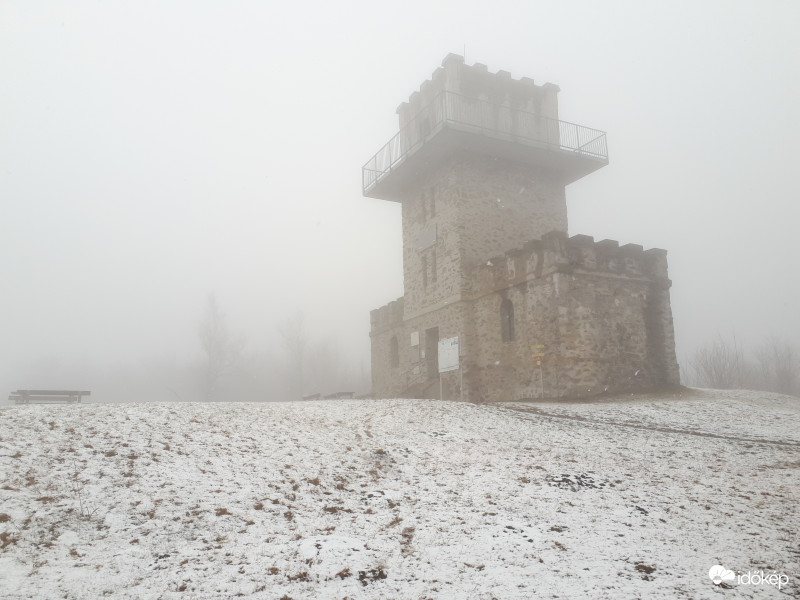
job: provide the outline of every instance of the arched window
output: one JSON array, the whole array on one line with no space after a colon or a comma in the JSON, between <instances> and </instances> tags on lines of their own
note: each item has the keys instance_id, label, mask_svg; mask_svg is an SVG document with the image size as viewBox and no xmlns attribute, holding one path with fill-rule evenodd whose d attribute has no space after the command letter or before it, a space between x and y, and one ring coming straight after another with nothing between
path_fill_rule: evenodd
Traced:
<instances>
[{"instance_id":1,"label":"arched window","mask_svg":"<svg viewBox=\"0 0 800 600\"><path fill-rule=\"evenodd\" d=\"M398 340L396 336L393 336L390 341L390 348L389 350L391 367L395 368L399 366L399 351Z\"/></svg>"},{"instance_id":2,"label":"arched window","mask_svg":"<svg viewBox=\"0 0 800 600\"><path fill-rule=\"evenodd\" d=\"M504 342L511 342L515 340L514 323L514 312L513 303L508 299L504 299L501 304L500 309L501 330L502 340Z\"/></svg>"}]
</instances>

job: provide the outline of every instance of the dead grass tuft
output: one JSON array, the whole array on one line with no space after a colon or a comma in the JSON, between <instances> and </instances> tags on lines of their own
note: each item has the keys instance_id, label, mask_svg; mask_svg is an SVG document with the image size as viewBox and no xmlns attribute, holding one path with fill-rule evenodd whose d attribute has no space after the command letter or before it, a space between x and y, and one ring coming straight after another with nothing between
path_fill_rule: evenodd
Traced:
<instances>
[{"instance_id":1,"label":"dead grass tuft","mask_svg":"<svg viewBox=\"0 0 800 600\"><path fill-rule=\"evenodd\" d=\"M643 579L647 581L651 581L653 579L651 575L656 569L655 567L641 563L636 563L635 567L636 571L640 573Z\"/></svg>"},{"instance_id":2,"label":"dead grass tuft","mask_svg":"<svg viewBox=\"0 0 800 600\"><path fill-rule=\"evenodd\" d=\"M402 530L401 534L402 540L401 544L409 544L413 538L415 531L415 527L407 527Z\"/></svg>"},{"instance_id":3,"label":"dead grass tuft","mask_svg":"<svg viewBox=\"0 0 800 600\"><path fill-rule=\"evenodd\" d=\"M388 528L398 524L403 521L402 517L397 516L385 526Z\"/></svg>"},{"instance_id":4,"label":"dead grass tuft","mask_svg":"<svg viewBox=\"0 0 800 600\"><path fill-rule=\"evenodd\" d=\"M387 572L386 574L387 567L383 566L379 566L379 567L365 571L359 571L358 578L362 585L367 587L368 583L387 578Z\"/></svg>"},{"instance_id":5,"label":"dead grass tuft","mask_svg":"<svg viewBox=\"0 0 800 600\"><path fill-rule=\"evenodd\" d=\"M0 533L0 550L4 550L8 546L12 544L16 544L19 539L19 535L9 532L5 531L5 532Z\"/></svg>"}]
</instances>

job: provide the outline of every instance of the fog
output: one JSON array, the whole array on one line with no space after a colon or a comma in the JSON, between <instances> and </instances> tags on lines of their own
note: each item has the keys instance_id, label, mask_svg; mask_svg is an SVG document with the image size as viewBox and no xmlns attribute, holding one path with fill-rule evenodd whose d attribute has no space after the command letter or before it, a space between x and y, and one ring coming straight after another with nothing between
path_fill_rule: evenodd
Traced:
<instances>
[{"instance_id":1,"label":"fog","mask_svg":"<svg viewBox=\"0 0 800 600\"><path fill-rule=\"evenodd\" d=\"M722 334L754 346L772 334L800 343L800 263L798 158L800 89L800 5L796 1L606 2L465 2L188 2L56 3L5 0L0 6L0 345L0 400L11 389L70 386L92 389L95 400L129 399L130 384L142 401L167 394L193 400L193 366L203 358L198 331L212 293L249 364L269 378L286 366L279 328L301 312L309 339L332 348L360 385L369 369L369 311L403 295L400 206L361 197L361 166L398 130L395 110L450 53L466 54L466 62L558 84L561 119L608 132L610 165L568 187L569 232L668 249L678 357L683 364L697 346Z\"/></svg>"}]
</instances>

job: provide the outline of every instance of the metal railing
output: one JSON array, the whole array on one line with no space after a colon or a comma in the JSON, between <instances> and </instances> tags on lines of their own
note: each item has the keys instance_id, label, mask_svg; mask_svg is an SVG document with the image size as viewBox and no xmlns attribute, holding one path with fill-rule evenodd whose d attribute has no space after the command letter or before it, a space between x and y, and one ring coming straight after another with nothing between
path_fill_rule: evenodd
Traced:
<instances>
[{"instance_id":1,"label":"metal railing","mask_svg":"<svg viewBox=\"0 0 800 600\"><path fill-rule=\"evenodd\" d=\"M362 167L362 184L364 192L368 191L441 129L450 126L490 137L529 145L570 152L601 160L607 160L606 134L602 131L542 116L538 114L445 91L439 93Z\"/></svg>"}]
</instances>

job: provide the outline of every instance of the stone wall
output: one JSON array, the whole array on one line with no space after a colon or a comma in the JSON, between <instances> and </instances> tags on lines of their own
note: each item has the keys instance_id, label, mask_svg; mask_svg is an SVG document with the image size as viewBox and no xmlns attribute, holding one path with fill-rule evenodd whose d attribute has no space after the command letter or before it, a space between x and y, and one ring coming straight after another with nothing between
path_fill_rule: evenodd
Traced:
<instances>
[{"instance_id":1,"label":"stone wall","mask_svg":"<svg viewBox=\"0 0 800 600\"><path fill-rule=\"evenodd\" d=\"M400 350L403 344L404 335L403 312L404 299L401 298L370 312L370 322L372 391L379 397L390 397L399 395L406 387L400 375L407 370L408 364ZM392 337L396 340L398 349L397 362L394 363L392 355Z\"/></svg>"},{"instance_id":2,"label":"stone wall","mask_svg":"<svg viewBox=\"0 0 800 600\"><path fill-rule=\"evenodd\" d=\"M433 308L407 320L402 319L403 298L371 312L371 341L373 393L376 397L396 397L408 393L417 397L439 398L440 394L436 361L438 340L452 337L467 338L471 335L468 319L470 313L468 303L460 302ZM445 375L446 384L444 388L446 398L461 398L458 382L452 383L452 376ZM397 362L392 365L392 337L397 340Z\"/></svg>"},{"instance_id":3,"label":"stone wall","mask_svg":"<svg viewBox=\"0 0 800 600\"><path fill-rule=\"evenodd\" d=\"M486 401L539 397L585 396L597 393L649 388L678 383L678 369L675 356L665 252L658 249L643 251L640 246L631 245L620 247L613 241L594 242L589 236L566 237L562 232L554 232L473 269L471 297L476 333L474 344L478 351L468 362L470 381ZM500 303L509 298L514 308L515 340L503 343L500 337ZM541 369L537 365L536 355L543 355Z\"/></svg>"},{"instance_id":4,"label":"stone wall","mask_svg":"<svg viewBox=\"0 0 800 600\"><path fill-rule=\"evenodd\" d=\"M404 277L407 318L437 304L459 301L472 284L466 273L473 265L485 262L487 257L503 253L551 230L567 231L567 211L564 186L544 171L509 161L497 161L485 156L466 155L454 157L439 169L421 179L402 201Z\"/></svg>"}]
</instances>

